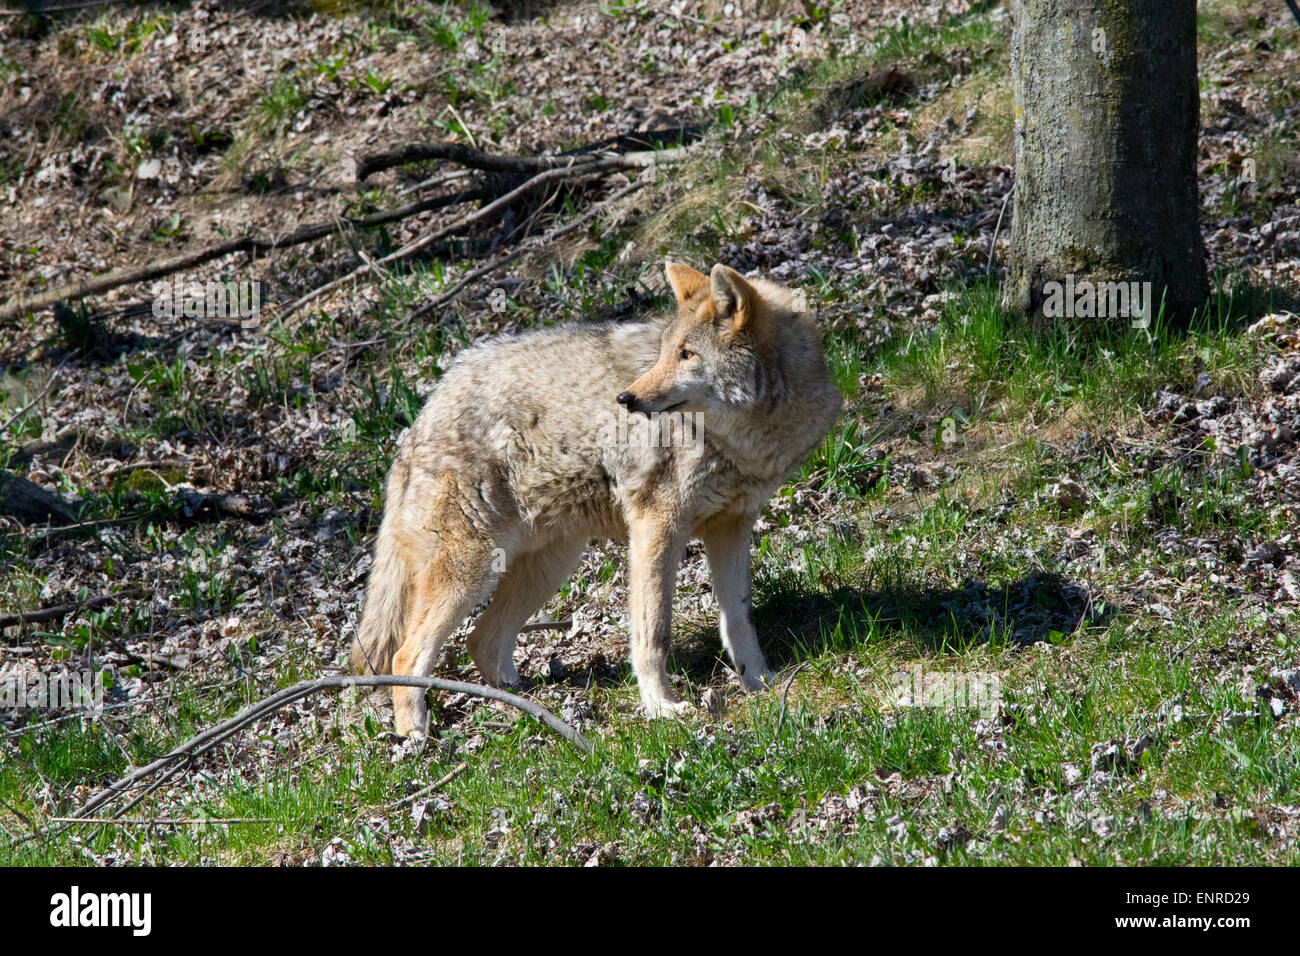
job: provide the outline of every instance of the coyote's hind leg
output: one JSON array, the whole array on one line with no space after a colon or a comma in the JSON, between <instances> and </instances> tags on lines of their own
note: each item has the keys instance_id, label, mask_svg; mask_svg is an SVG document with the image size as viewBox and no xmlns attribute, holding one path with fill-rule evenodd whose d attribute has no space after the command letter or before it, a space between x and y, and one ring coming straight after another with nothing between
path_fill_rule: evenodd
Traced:
<instances>
[{"instance_id":1,"label":"coyote's hind leg","mask_svg":"<svg viewBox=\"0 0 1300 956\"><path fill-rule=\"evenodd\" d=\"M517 555L498 582L495 594L468 637L468 650L477 668L487 683L509 686L518 682L518 674L512 660L513 651L520 629L530 616L555 593L573 571L584 549L585 539L555 541L538 550Z\"/></svg>"}]
</instances>

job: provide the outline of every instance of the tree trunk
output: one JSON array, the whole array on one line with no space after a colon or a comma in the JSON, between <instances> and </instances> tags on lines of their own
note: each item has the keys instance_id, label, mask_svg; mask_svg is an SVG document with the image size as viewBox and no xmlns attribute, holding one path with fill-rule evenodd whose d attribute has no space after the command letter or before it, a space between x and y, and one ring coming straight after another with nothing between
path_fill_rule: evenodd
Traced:
<instances>
[{"instance_id":1,"label":"tree trunk","mask_svg":"<svg viewBox=\"0 0 1300 956\"><path fill-rule=\"evenodd\" d=\"M1189 0L1014 0L1012 59L1015 111L1016 167L1014 220L1004 305L1035 317L1061 318L1080 328L1107 323L1142 327L1163 309L1167 321L1184 324L1209 295L1204 247L1200 232L1196 168L1199 122L1195 1ZM1144 319L1144 291L1153 299Z\"/></svg>"}]
</instances>

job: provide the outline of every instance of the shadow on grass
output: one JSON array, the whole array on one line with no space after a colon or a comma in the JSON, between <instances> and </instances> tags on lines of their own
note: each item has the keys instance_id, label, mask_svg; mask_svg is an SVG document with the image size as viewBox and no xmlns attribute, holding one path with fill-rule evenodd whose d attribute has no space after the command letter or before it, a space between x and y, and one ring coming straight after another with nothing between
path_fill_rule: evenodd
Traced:
<instances>
[{"instance_id":1,"label":"shadow on grass","mask_svg":"<svg viewBox=\"0 0 1300 956\"><path fill-rule=\"evenodd\" d=\"M1114 612L1083 584L1071 582L1052 572L1033 572L1003 584L975 580L959 588L924 590L895 587L881 589L837 588L829 593L809 591L782 580L768 581L755 606L754 622L769 665L778 672L826 652L843 652L869 642L910 640L917 653L951 653L984 643L1023 646L1051 640L1065 640L1083 628L1103 621ZM707 682L721 671L720 640L717 625L689 632L673 643L675 668L696 682Z\"/></svg>"},{"instance_id":2,"label":"shadow on grass","mask_svg":"<svg viewBox=\"0 0 1300 956\"><path fill-rule=\"evenodd\" d=\"M755 624L768 664L779 673L827 652L844 652L867 643L910 641L916 654L954 652L982 643L1023 646L1049 640L1064 640L1085 627L1103 622L1114 612L1084 586L1049 572L1033 572L1001 585L975 581L954 589L920 590L903 586L870 590L843 586L828 593L808 590L784 575L763 582L754 613ZM709 626L681 628L673 638L669 672L686 678L696 690L723 681L728 665L722 652L716 618ZM531 694L544 684L578 690L635 682L625 648L615 656L597 653L582 666L563 666L542 677L536 661L520 666L522 679L517 692ZM442 700L436 705L434 729L446 734L469 713L465 703ZM546 647L543 658L560 649L562 639Z\"/></svg>"},{"instance_id":3,"label":"shadow on grass","mask_svg":"<svg viewBox=\"0 0 1300 956\"><path fill-rule=\"evenodd\" d=\"M1226 272L1217 269L1211 276L1212 293L1203 310L1204 323L1219 323L1230 333L1240 332L1266 314L1278 312L1300 312L1300 287L1288 282L1270 283L1245 270Z\"/></svg>"}]
</instances>

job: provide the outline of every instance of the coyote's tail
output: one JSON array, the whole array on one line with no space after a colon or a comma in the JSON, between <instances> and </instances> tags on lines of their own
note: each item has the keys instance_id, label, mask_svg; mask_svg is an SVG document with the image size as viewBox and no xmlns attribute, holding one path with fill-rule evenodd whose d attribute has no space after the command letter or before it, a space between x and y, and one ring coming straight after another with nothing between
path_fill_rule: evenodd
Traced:
<instances>
[{"instance_id":1,"label":"coyote's tail","mask_svg":"<svg viewBox=\"0 0 1300 956\"><path fill-rule=\"evenodd\" d=\"M386 529L381 527L376 547L375 559L369 576L361 622L351 650L351 669L358 674L389 674L392 670L392 661L404 634L409 585L409 578L406 564Z\"/></svg>"}]
</instances>

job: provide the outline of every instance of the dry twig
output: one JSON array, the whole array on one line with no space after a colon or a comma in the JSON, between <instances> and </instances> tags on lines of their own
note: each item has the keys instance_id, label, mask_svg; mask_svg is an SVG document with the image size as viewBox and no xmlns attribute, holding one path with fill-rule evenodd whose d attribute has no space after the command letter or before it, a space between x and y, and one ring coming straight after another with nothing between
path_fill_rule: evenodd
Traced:
<instances>
[{"instance_id":1,"label":"dry twig","mask_svg":"<svg viewBox=\"0 0 1300 956\"><path fill-rule=\"evenodd\" d=\"M250 706L235 716L212 727L147 765L111 784L94 795L73 816L83 817L102 806L119 793L130 789L160 770L168 770L165 777L254 722L295 701L325 690L359 687L418 687L472 695L509 704L541 721L580 750L590 753L591 745L577 730L537 704L496 688L437 678L394 675L341 675L301 682L278 692Z\"/></svg>"},{"instance_id":2,"label":"dry twig","mask_svg":"<svg viewBox=\"0 0 1300 956\"><path fill-rule=\"evenodd\" d=\"M438 780L419 789L413 793L390 804L388 809L397 809L414 802L424 796L440 789L468 769L468 762L463 761Z\"/></svg>"}]
</instances>

